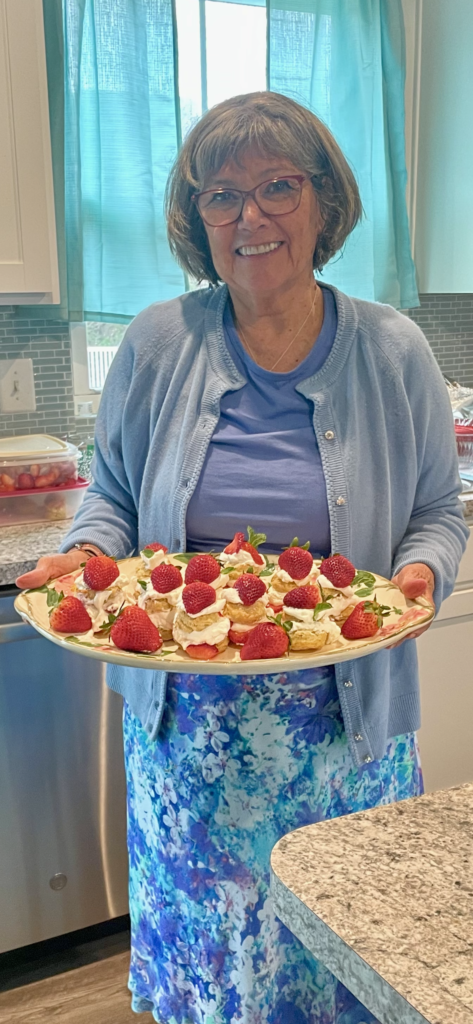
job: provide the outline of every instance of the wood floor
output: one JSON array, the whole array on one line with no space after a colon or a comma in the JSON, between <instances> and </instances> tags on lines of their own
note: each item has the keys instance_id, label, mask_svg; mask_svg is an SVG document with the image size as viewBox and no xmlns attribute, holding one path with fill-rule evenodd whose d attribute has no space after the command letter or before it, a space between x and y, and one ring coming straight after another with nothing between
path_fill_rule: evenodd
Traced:
<instances>
[{"instance_id":1,"label":"wood floor","mask_svg":"<svg viewBox=\"0 0 473 1024\"><path fill-rule=\"evenodd\" d=\"M130 994L127 987L129 952L123 952L104 960L1 993L0 994L0 1024L154 1024L152 1014L135 1015L130 1008Z\"/></svg>"}]
</instances>

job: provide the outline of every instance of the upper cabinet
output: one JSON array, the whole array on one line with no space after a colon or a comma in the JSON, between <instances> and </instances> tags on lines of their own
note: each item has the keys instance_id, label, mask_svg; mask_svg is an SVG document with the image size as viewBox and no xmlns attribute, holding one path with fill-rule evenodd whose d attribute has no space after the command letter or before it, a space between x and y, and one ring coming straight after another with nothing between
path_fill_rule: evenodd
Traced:
<instances>
[{"instance_id":1,"label":"upper cabinet","mask_svg":"<svg viewBox=\"0 0 473 1024\"><path fill-rule=\"evenodd\" d=\"M0 304L56 303L60 302L54 206L43 17L41 0L0 0Z\"/></svg>"},{"instance_id":2,"label":"upper cabinet","mask_svg":"<svg viewBox=\"0 0 473 1024\"><path fill-rule=\"evenodd\" d=\"M407 50L406 107L406 153L409 179L407 196L414 258L417 270L419 293L473 293L473 0L403 0Z\"/></svg>"}]
</instances>

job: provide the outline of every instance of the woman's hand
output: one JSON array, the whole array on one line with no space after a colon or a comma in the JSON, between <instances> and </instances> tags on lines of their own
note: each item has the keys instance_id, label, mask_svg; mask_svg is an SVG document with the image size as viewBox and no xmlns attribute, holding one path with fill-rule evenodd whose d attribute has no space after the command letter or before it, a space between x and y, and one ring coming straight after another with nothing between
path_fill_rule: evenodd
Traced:
<instances>
[{"instance_id":1,"label":"woman's hand","mask_svg":"<svg viewBox=\"0 0 473 1024\"><path fill-rule=\"evenodd\" d=\"M17 588L33 588L40 587L49 580L72 572L79 568L90 556L85 552L76 548L73 548L64 554L55 554L43 556L39 559L36 567L32 570L21 575L16 581Z\"/></svg>"},{"instance_id":2,"label":"woman's hand","mask_svg":"<svg viewBox=\"0 0 473 1024\"><path fill-rule=\"evenodd\" d=\"M392 582L396 584L402 592L406 598L412 600L421 596L425 598L434 606L433 595L435 584L435 576L431 569L423 563L413 563L404 567L397 575L392 578ZM407 639L416 639L422 635L426 630L430 628L431 623L410 634ZM390 645L389 649L399 646L405 641L400 639L397 643Z\"/></svg>"}]
</instances>

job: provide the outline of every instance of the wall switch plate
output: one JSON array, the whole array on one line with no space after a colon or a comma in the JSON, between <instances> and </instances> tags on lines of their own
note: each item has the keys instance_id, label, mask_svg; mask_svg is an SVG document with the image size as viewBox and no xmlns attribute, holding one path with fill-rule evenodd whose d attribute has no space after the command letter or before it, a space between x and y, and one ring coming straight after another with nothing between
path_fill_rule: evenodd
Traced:
<instances>
[{"instance_id":1,"label":"wall switch plate","mask_svg":"<svg viewBox=\"0 0 473 1024\"><path fill-rule=\"evenodd\" d=\"M36 406L33 367L33 361L29 359L17 359L15 360L0 360L0 412L11 412L36 411Z\"/></svg>"}]
</instances>

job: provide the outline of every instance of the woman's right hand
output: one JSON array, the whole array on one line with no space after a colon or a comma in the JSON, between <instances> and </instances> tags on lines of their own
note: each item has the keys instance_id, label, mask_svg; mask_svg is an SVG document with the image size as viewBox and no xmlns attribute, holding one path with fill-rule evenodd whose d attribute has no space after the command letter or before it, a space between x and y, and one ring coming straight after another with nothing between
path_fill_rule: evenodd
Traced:
<instances>
[{"instance_id":1,"label":"woman's right hand","mask_svg":"<svg viewBox=\"0 0 473 1024\"><path fill-rule=\"evenodd\" d=\"M72 572L76 570L90 557L87 553L76 548L72 548L71 550L63 554L53 554L44 556L39 559L36 567L32 570L19 576L16 582L17 587L22 588L33 588L40 587L49 580Z\"/></svg>"}]
</instances>

